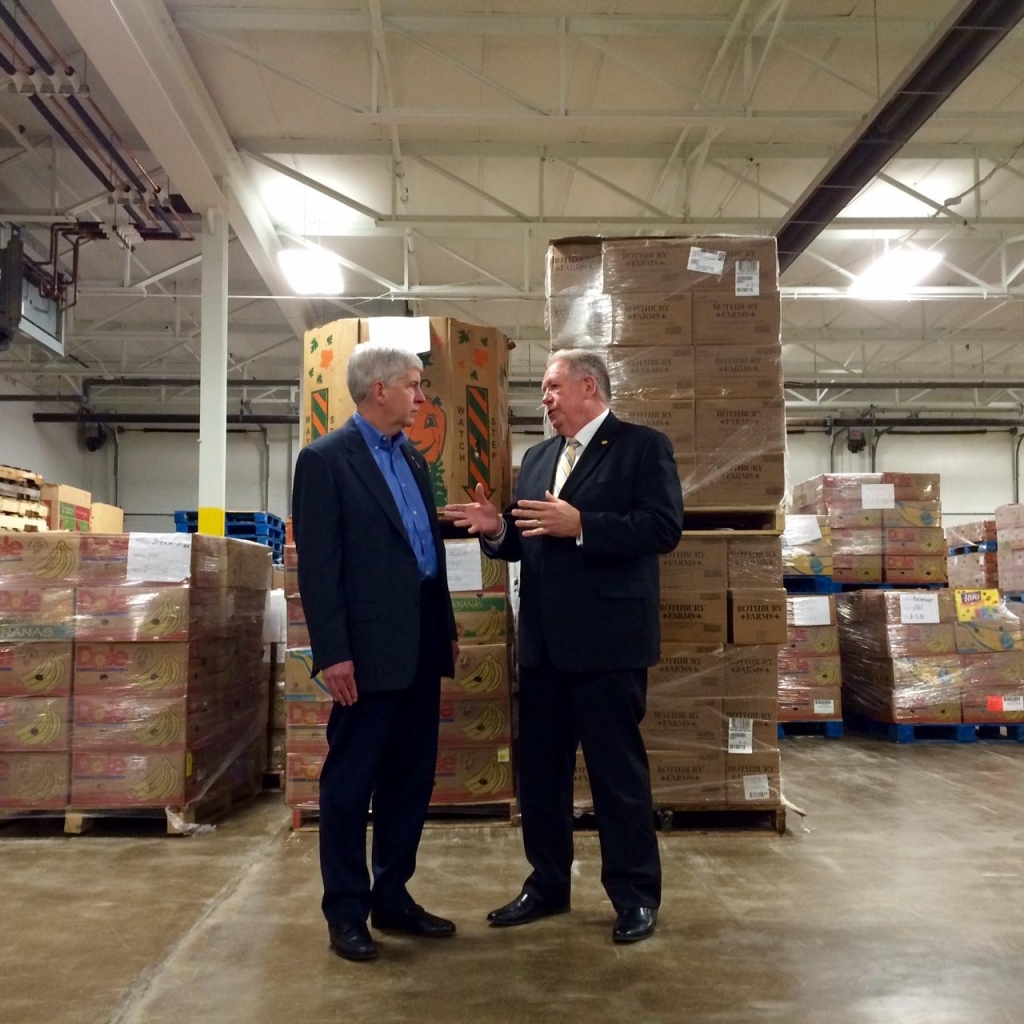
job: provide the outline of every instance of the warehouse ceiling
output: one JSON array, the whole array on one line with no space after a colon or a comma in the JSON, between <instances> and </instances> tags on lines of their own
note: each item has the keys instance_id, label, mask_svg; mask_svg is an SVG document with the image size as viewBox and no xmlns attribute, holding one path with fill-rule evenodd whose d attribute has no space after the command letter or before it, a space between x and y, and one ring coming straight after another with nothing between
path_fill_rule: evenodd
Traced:
<instances>
[{"instance_id":1,"label":"warehouse ceiling","mask_svg":"<svg viewBox=\"0 0 1024 1024\"><path fill-rule=\"evenodd\" d=\"M90 410L189 411L197 407L202 211L226 205L230 220L230 378L269 382L230 391L246 410L286 413L295 404L303 328L355 313L448 315L503 328L517 343L512 366L520 415L536 412L536 396L526 383L538 380L548 347L544 327L544 260L548 239L568 235L776 233L829 163L844 151L933 43L970 4L945 0L563 0L317 0L217 3L194 0L0 0L14 20L44 37L74 74L27 74L33 55L1 24L0 47L20 70L0 95L0 222L21 227L30 256L45 258L53 223L101 221L108 237L81 244L78 301L66 315L66 357L21 339L0 355L0 373L41 395L87 396ZM787 397L793 416L872 409L1020 415L1024 403L1024 31L1016 27L796 260L781 278ZM180 195L181 239L137 240L127 213L30 101L55 83L92 102L163 196ZM863 301L846 295L851 281L890 245L937 250L944 259L925 281L896 301ZM277 267L277 250L306 243L336 253L345 273L344 295L295 297ZM161 378L162 387L126 387L123 378ZM102 146L93 163L112 164Z\"/></svg>"}]
</instances>

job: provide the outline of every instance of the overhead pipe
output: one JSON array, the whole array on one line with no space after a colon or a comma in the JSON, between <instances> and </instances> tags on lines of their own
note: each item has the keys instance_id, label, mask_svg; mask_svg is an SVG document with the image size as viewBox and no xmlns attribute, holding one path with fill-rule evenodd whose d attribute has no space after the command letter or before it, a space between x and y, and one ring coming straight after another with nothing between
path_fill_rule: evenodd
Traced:
<instances>
[{"instance_id":1,"label":"overhead pipe","mask_svg":"<svg viewBox=\"0 0 1024 1024\"><path fill-rule=\"evenodd\" d=\"M1024 388L1024 380L986 380L965 379L960 381L946 380L931 381L925 380L904 381L859 379L848 380L833 380L829 381L811 380L785 380L784 388L799 389L885 390L900 389L959 390L1007 390Z\"/></svg>"},{"instance_id":2,"label":"overhead pipe","mask_svg":"<svg viewBox=\"0 0 1024 1024\"><path fill-rule=\"evenodd\" d=\"M73 423L131 425L174 425L199 426L199 414L162 413L38 413L33 414L33 423ZM293 425L300 422L299 414L249 414L245 415L229 414L226 418L226 423L232 425Z\"/></svg>"}]
</instances>

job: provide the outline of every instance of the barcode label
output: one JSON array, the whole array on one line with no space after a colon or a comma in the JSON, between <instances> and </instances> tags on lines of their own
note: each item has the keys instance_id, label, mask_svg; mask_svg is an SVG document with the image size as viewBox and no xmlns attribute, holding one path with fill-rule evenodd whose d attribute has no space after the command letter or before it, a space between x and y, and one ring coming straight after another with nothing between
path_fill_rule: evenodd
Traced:
<instances>
[{"instance_id":1,"label":"barcode label","mask_svg":"<svg viewBox=\"0 0 1024 1024\"><path fill-rule=\"evenodd\" d=\"M813 701L814 715L833 715L835 712L835 701L831 699L827 700L823 699L816 699Z\"/></svg>"},{"instance_id":2,"label":"barcode label","mask_svg":"<svg viewBox=\"0 0 1024 1024\"><path fill-rule=\"evenodd\" d=\"M1003 705L1002 710L1005 712L1024 712L1024 696L1004 696L1002 702Z\"/></svg>"},{"instance_id":3,"label":"barcode label","mask_svg":"<svg viewBox=\"0 0 1024 1024\"><path fill-rule=\"evenodd\" d=\"M744 260L736 262L736 271L735 292L736 296L759 296L759 261Z\"/></svg>"},{"instance_id":4,"label":"barcode label","mask_svg":"<svg viewBox=\"0 0 1024 1024\"><path fill-rule=\"evenodd\" d=\"M736 754L753 754L753 719L730 718L728 729L728 752Z\"/></svg>"},{"instance_id":5,"label":"barcode label","mask_svg":"<svg viewBox=\"0 0 1024 1024\"><path fill-rule=\"evenodd\" d=\"M688 257L687 269L694 272L719 276L723 273L726 259L726 253L722 251L706 250L695 246L690 249Z\"/></svg>"},{"instance_id":6,"label":"barcode label","mask_svg":"<svg viewBox=\"0 0 1024 1024\"><path fill-rule=\"evenodd\" d=\"M760 775L749 775L743 777L744 795L745 801L765 801L771 798L768 775L762 774Z\"/></svg>"}]
</instances>

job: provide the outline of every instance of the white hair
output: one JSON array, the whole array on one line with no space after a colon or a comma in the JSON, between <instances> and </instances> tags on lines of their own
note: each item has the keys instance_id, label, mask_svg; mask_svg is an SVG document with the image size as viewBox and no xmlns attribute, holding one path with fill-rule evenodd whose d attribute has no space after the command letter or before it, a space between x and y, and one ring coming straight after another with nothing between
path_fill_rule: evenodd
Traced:
<instances>
[{"instance_id":1,"label":"white hair","mask_svg":"<svg viewBox=\"0 0 1024 1024\"><path fill-rule=\"evenodd\" d=\"M593 377L597 385L598 396L607 404L611 401L611 384L608 369L603 357L599 352L589 349L559 349L551 352L547 362L548 367L555 361L564 363L569 370L571 376L577 379L587 376Z\"/></svg>"},{"instance_id":2,"label":"white hair","mask_svg":"<svg viewBox=\"0 0 1024 1024\"><path fill-rule=\"evenodd\" d=\"M365 401L373 384L378 381L392 387L408 370L414 369L423 370L423 363L419 356L404 349L384 345L362 344L356 347L348 362L346 375L348 389L353 400L357 405Z\"/></svg>"}]
</instances>

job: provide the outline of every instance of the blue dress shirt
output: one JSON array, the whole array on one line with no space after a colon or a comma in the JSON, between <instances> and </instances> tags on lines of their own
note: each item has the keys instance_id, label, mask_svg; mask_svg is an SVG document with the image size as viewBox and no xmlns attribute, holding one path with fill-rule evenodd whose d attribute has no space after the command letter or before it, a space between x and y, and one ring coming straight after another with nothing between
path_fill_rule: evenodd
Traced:
<instances>
[{"instance_id":1,"label":"blue dress shirt","mask_svg":"<svg viewBox=\"0 0 1024 1024\"><path fill-rule=\"evenodd\" d=\"M370 450L372 457L380 470L396 503L406 534L417 560L421 580L436 578L438 571L438 559L429 517L421 492L401 447L407 439L404 431L388 438L356 412L353 417Z\"/></svg>"}]
</instances>

